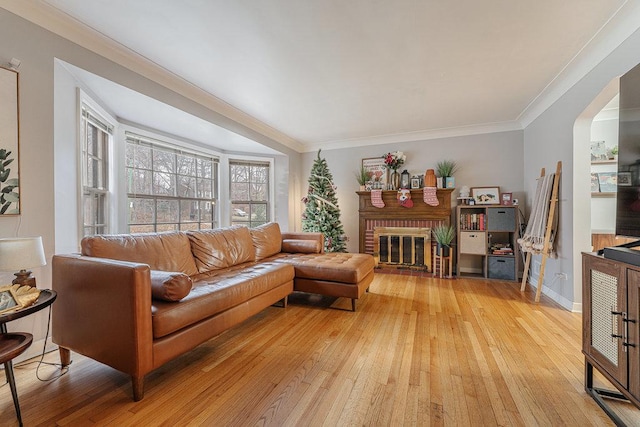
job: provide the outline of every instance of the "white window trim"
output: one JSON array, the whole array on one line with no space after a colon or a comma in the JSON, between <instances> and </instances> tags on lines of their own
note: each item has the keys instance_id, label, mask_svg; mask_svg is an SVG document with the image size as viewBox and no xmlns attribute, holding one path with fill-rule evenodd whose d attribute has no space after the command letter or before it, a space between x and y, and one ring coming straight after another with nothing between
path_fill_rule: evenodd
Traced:
<instances>
[{"instance_id":1,"label":"white window trim","mask_svg":"<svg viewBox=\"0 0 640 427\"><path fill-rule=\"evenodd\" d=\"M271 157L250 156L244 155L226 155L225 163L224 167L226 168L225 178L226 182L225 185L226 199L228 202L225 207L225 218L227 222L227 226L231 224L231 214L230 191L230 162L236 161L240 162L244 161L269 163L269 222L275 221L275 172L274 167L275 163L275 159Z\"/></svg>"},{"instance_id":2,"label":"white window trim","mask_svg":"<svg viewBox=\"0 0 640 427\"><path fill-rule=\"evenodd\" d=\"M222 193L223 187L222 182L224 174L220 172L226 159L225 155L205 145L183 139L179 139L165 134L159 131L152 131L143 129L130 124L120 123L118 135L118 145L124 148L118 151L119 163L120 166L117 173L120 176L126 176L126 134L131 133L136 134L142 137L157 141L158 146L163 142L183 148L187 151L191 151L201 154L206 154L218 159L217 196L217 202L215 205L216 215L218 219L218 228L229 225L226 219L221 216L222 201L225 199L228 206L228 190ZM118 189L118 198L121 205L126 207L121 214L122 216L122 228L121 233L128 233L128 194L126 186L126 180L121 180L121 185ZM170 148L176 148L169 145L166 146ZM228 168L228 162L226 166Z\"/></svg>"},{"instance_id":3,"label":"white window trim","mask_svg":"<svg viewBox=\"0 0 640 427\"><path fill-rule=\"evenodd\" d=\"M84 181L83 160L84 142L82 138L83 132L82 108L84 104L93 111L91 112L111 127L110 140L107 151L108 185L108 190L106 194L106 203L107 209L105 214L108 232L113 233L117 226L117 206L114 202L113 192L116 184L115 169L115 162L114 148L116 140L118 121L85 92L81 88L77 88L76 124L77 132L76 140L77 152L76 164L78 180L77 185L77 193L78 235L80 239L84 236L84 204L83 206Z\"/></svg>"}]
</instances>

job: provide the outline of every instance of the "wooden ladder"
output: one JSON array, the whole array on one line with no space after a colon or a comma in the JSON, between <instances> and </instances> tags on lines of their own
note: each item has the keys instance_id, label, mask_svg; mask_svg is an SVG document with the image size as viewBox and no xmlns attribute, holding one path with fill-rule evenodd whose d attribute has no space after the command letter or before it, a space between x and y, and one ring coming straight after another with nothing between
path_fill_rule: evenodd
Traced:
<instances>
[{"instance_id":1,"label":"wooden ladder","mask_svg":"<svg viewBox=\"0 0 640 427\"><path fill-rule=\"evenodd\" d=\"M544 239L544 245L542 251L542 257L537 289L536 291L535 302L539 302L542 289L546 263L549 252L551 234L553 230L556 207L558 203L558 196L560 176L561 176L562 162L558 161L552 189L552 193L549 202L550 203ZM521 286L521 292L524 292L527 283L532 253L527 251ZM545 168L542 168L540 177L545 177Z\"/></svg>"}]
</instances>

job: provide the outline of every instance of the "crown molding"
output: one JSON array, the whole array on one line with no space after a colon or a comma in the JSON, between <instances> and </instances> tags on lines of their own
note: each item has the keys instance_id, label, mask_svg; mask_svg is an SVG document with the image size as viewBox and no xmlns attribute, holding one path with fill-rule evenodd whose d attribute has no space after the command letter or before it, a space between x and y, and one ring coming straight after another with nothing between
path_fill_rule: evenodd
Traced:
<instances>
[{"instance_id":1,"label":"crown molding","mask_svg":"<svg viewBox=\"0 0 640 427\"><path fill-rule=\"evenodd\" d=\"M304 147L300 142L290 137L227 103L197 86L192 84L147 58L138 54L43 1L22 1L0 0L0 7L57 35L110 60L183 96L239 124L297 152L302 152Z\"/></svg>"},{"instance_id":2,"label":"crown molding","mask_svg":"<svg viewBox=\"0 0 640 427\"><path fill-rule=\"evenodd\" d=\"M309 144L305 145L305 152L314 152L319 149L328 150L341 149L366 146L371 146L389 144L407 142L421 141L484 134L524 130L519 121L509 121L507 122L483 124L468 126L446 128L394 134L349 139Z\"/></svg>"},{"instance_id":3,"label":"crown molding","mask_svg":"<svg viewBox=\"0 0 640 427\"><path fill-rule=\"evenodd\" d=\"M518 118L524 128L528 126L566 93L636 31L640 28L640 2L634 1L626 1L616 12L543 90L523 111Z\"/></svg>"}]
</instances>

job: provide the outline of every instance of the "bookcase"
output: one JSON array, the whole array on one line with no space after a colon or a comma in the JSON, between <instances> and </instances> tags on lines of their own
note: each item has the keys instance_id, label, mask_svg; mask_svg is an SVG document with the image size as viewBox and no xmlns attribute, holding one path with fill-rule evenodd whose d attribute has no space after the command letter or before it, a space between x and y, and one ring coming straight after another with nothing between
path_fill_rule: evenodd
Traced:
<instances>
[{"instance_id":1,"label":"bookcase","mask_svg":"<svg viewBox=\"0 0 640 427\"><path fill-rule=\"evenodd\" d=\"M491 206L471 205L460 205L456 207L457 244L457 277L476 277L518 281L518 269L519 265L516 248L517 230L517 206L509 206L495 205Z\"/></svg>"}]
</instances>

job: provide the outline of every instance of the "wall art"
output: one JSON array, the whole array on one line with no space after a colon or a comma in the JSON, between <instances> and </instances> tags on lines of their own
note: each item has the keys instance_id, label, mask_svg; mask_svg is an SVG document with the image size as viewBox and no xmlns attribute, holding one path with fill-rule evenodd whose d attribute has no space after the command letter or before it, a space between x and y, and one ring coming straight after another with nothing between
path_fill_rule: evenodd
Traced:
<instances>
[{"instance_id":1,"label":"wall art","mask_svg":"<svg viewBox=\"0 0 640 427\"><path fill-rule=\"evenodd\" d=\"M19 144L19 117L18 94L18 75L16 71L0 67L0 215L20 215Z\"/></svg>"}]
</instances>

